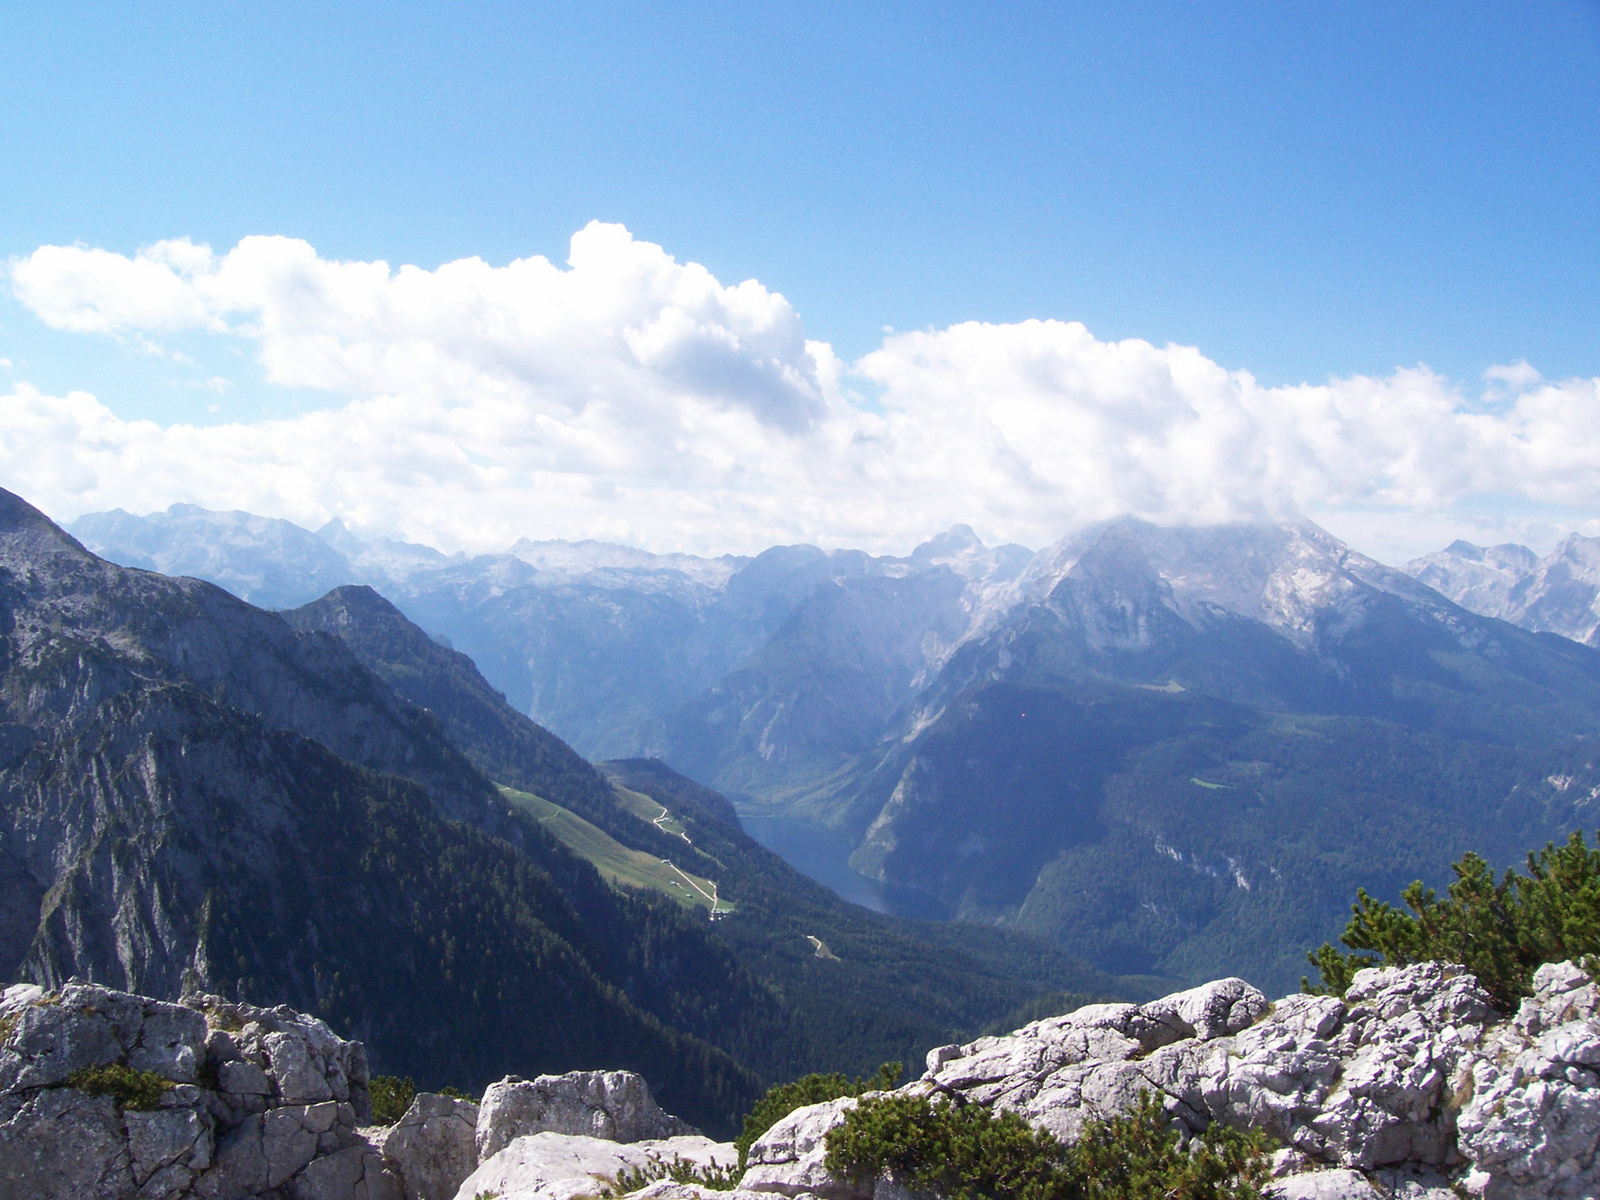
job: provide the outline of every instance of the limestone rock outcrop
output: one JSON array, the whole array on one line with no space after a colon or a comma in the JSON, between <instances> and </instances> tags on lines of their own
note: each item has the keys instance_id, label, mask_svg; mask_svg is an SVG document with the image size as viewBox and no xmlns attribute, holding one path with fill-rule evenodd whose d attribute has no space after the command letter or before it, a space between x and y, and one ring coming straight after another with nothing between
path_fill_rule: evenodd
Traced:
<instances>
[{"instance_id":1,"label":"limestone rock outcrop","mask_svg":"<svg viewBox=\"0 0 1600 1200\"><path fill-rule=\"evenodd\" d=\"M358 1135L358 1124L370 1118L367 1065L362 1045L337 1038L321 1021L285 1008L264 1009L204 995L175 1004L72 982L54 994L29 984L8 988L0 999L0 1200L190 1200L228 1200L273 1192L300 1200L401 1200L379 1154ZM106 1081L106 1067L154 1076L154 1105L126 1104Z\"/></svg>"},{"instance_id":2,"label":"limestone rock outcrop","mask_svg":"<svg viewBox=\"0 0 1600 1200\"><path fill-rule=\"evenodd\" d=\"M201 995L174 1004L74 981L57 992L20 984L0 993L0 1200L452 1200L457 1194L552 1198L595 1193L597 1178L610 1183L619 1170L675 1160L728 1167L737 1160L732 1146L712 1142L656 1104L644 1079L627 1071L577 1072L527 1081L511 1077L491 1087L480 1104L421 1092L400 1120L388 1128L372 1128L368 1067L363 1045L336 1037L322 1021L282 1006L268 1009Z\"/></svg>"},{"instance_id":3,"label":"limestone rock outcrop","mask_svg":"<svg viewBox=\"0 0 1600 1200\"><path fill-rule=\"evenodd\" d=\"M702 1166L732 1166L738 1159L733 1147L696 1134L622 1143L615 1140L553 1132L544 1132L520 1136L483 1163L461 1186L456 1200L473 1200L486 1192L500 1200L569 1200L594 1196L614 1184L618 1172L677 1160Z\"/></svg>"},{"instance_id":4,"label":"limestone rock outcrop","mask_svg":"<svg viewBox=\"0 0 1600 1200\"><path fill-rule=\"evenodd\" d=\"M863 1186L835 1177L824 1165L827 1133L861 1102L858 1098L842 1098L800 1108L778 1121L751 1146L741 1185L753 1190L792 1196L810 1193L828 1200L871 1200L875 1184L866 1180Z\"/></svg>"},{"instance_id":5,"label":"limestone rock outcrop","mask_svg":"<svg viewBox=\"0 0 1600 1200\"><path fill-rule=\"evenodd\" d=\"M1147 1091L1181 1130L1198 1134L1214 1123L1264 1131L1279 1144L1271 1193L1277 1200L1396 1196L1411 1200L1448 1200L1459 1186L1487 1200L1575 1199L1600 1195L1600 996L1587 974L1574 964L1548 964L1535 977L1535 991L1512 1020L1502 1019L1475 978L1458 967L1429 963L1359 972L1345 997L1293 995L1272 1003L1241 980L1223 980L1144 1005L1100 1004L1032 1024L1010 1035L935 1049L923 1078L901 1089L904 1094L946 1094L1019 1114L1035 1126L1070 1141L1088 1120L1125 1113ZM742 1187L793 1196L808 1193L831 1200L868 1200L872 1187L834 1178L823 1165L826 1135L858 1101L840 1100L796 1110L753 1145Z\"/></svg>"},{"instance_id":6,"label":"limestone rock outcrop","mask_svg":"<svg viewBox=\"0 0 1600 1200\"><path fill-rule=\"evenodd\" d=\"M1457 1119L1459 1148L1475 1165L1466 1186L1479 1189L1487 1200L1531 1200L1536 1197L1592 1197L1600 1194L1600 995L1588 974L1571 962L1545 965L1535 974L1535 994L1523 1001L1514 1019L1491 1030L1481 1051L1471 1061L1457 1093L1469 1095Z\"/></svg>"},{"instance_id":7,"label":"limestone rock outcrop","mask_svg":"<svg viewBox=\"0 0 1600 1200\"><path fill-rule=\"evenodd\" d=\"M475 1135L480 1107L471 1102L437 1094L423 1093L416 1095L403 1117L382 1136L380 1145L385 1164L401 1184L406 1200L452 1200L463 1181L478 1167Z\"/></svg>"},{"instance_id":8,"label":"limestone rock outcrop","mask_svg":"<svg viewBox=\"0 0 1600 1200\"><path fill-rule=\"evenodd\" d=\"M543 1075L529 1081L512 1076L490 1086L485 1093L477 1119L476 1140L479 1162L486 1162L518 1137L546 1132L587 1137L613 1142L628 1143L695 1135L700 1131L658 1107L643 1077L627 1071L575 1071L560 1075Z\"/></svg>"},{"instance_id":9,"label":"limestone rock outcrop","mask_svg":"<svg viewBox=\"0 0 1600 1200\"><path fill-rule=\"evenodd\" d=\"M1090 1120L1124 1113L1148 1091L1180 1132L1198 1135L1214 1124L1265 1131L1275 1142L1270 1200L1588 1200L1600 1195L1600 989L1576 963L1547 964L1513 1018L1497 1013L1475 978L1457 966L1433 963L1359 972L1345 997L1290 995L1273 1004L1242 980L1226 979L1142 1005L1101 1004L928 1054L928 1071L900 1094L950 1097L1011 1112L1066 1140ZM643 1078L626 1072L579 1072L492 1084L480 1104L422 1093L400 1121L384 1131L360 1126L370 1115L365 1051L307 1015L199 997L172 1004L74 982L55 994L22 984L0 995L0 1200L478 1200L569 1200L615 1188L619 1171L658 1173L674 1160L729 1169L735 1148L706 1139L657 1106ZM630 1194L651 1200L756 1200L778 1196L824 1200L910 1200L893 1179L841 1180L825 1167L827 1136L863 1098L844 1098L792 1111L752 1145L737 1192L712 1192L698 1184L657 1179ZM146 1085L138 1101L84 1072L112 1067Z\"/></svg>"}]
</instances>

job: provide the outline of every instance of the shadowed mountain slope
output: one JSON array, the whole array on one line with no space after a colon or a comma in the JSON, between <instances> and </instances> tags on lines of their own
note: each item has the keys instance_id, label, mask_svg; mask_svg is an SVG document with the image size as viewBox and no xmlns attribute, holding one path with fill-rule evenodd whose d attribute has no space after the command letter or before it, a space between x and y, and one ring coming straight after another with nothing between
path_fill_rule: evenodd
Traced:
<instances>
[{"instance_id":1,"label":"shadowed mountain slope","mask_svg":"<svg viewBox=\"0 0 1600 1200\"><path fill-rule=\"evenodd\" d=\"M409 1072L427 1083L478 1086L496 1075L606 1065L639 1069L695 1119L724 1130L759 1088L761 1078L737 1059L792 1059L790 1020L779 1002L673 903L608 888L589 866L507 807L489 782L453 748L436 718L401 701L333 636L301 633L209 584L128 570L98 560L17 497L0 491L0 925L0 974L54 985L73 974L147 994L172 996L189 987L304 1007L370 1044L377 1068Z\"/></svg>"},{"instance_id":2,"label":"shadowed mountain slope","mask_svg":"<svg viewBox=\"0 0 1600 1200\"><path fill-rule=\"evenodd\" d=\"M279 614L292 628L335 635L400 697L437 718L450 742L490 780L537 794L577 813L630 846L637 843L636 822L623 820L608 782L567 744L515 709L481 676L471 659L428 636L371 587L356 585L337 588L315 602Z\"/></svg>"},{"instance_id":3,"label":"shadowed mountain slope","mask_svg":"<svg viewBox=\"0 0 1600 1200\"><path fill-rule=\"evenodd\" d=\"M486 770L517 771L516 787L571 808L627 846L645 849L698 878L712 880L734 913L707 926L708 935L727 948L746 971L782 997L795 1033L783 1069L794 1075L821 1065L861 1073L892 1057L911 1062L955 1029L979 1029L1045 994L1144 995L1155 985L1110 977L1029 935L977 928L954 933L936 926L879 916L852 905L798 872L744 834L727 799L650 759L603 764L604 776L494 693L466 657L441 646L369 588L343 588L284 617L292 623L332 631L405 698L430 708L464 752ZM613 782L655 802L676 832L666 832L613 789ZM812 937L830 947L833 958L819 959ZM747 1060L772 1064L776 1050Z\"/></svg>"}]
</instances>

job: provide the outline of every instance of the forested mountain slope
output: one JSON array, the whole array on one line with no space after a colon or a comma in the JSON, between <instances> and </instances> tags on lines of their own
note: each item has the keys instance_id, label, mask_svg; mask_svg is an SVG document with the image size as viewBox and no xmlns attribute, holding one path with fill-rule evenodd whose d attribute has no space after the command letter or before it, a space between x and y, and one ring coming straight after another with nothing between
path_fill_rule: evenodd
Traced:
<instances>
[{"instance_id":1,"label":"forested mountain slope","mask_svg":"<svg viewBox=\"0 0 1600 1200\"><path fill-rule=\"evenodd\" d=\"M959 528L898 559L784 546L747 560L657 556L589 543L527 543L506 555L447 559L418 548L360 542L337 529L322 540L373 577L408 617L464 648L515 708L549 720L595 756L655 756L731 796L744 810L824 823L851 840L855 868L880 881L902 910L1030 931L1114 974L1157 973L1191 980L1240 972L1271 991L1298 981L1301 950L1337 932L1348 892L1359 883L1448 882L1448 863L1468 847L1505 855L1597 819L1596 737L1600 734L1600 654L1572 640L1483 617L1409 575L1367 559L1310 523L1177 529L1119 520L1084 529L1037 553L983 544ZM1464 598L1519 591L1530 613L1584 610L1588 541L1575 537L1529 576L1526 555L1500 554ZM252 518L233 517L229 569L243 579L293 540L267 530L245 551ZM144 548L204 534L218 517L186 511L140 518Z\"/></svg>"},{"instance_id":2,"label":"forested mountain slope","mask_svg":"<svg viewBox=\"0 0 1600 1200\"><path fill-rule=\"evenodd\" d=\"M1313 526L1168 531L1130 521L1099 528L1040 555L1023 585L1029 599L965 646L901 715L898 733L800 805L855 834L857 869L902 887L921 888L951 916L1011 923L1048 936L1110 971L1159 971L1187 978L1227 970L1278 987L1299 978L1300 948L1340 922L1345 897L1360 883L1381 892L1418 877L1444 883L1449 861L1471 847L1503 858L1588 820L1600 805L1600 653L1468 613L1410 579L1363 558Z\"/></svg>"},{"instance_id":3,"label":"forested mountain slope","mask_svg":"<svg viewBox=\"0 0 1600 1200\"><path fill-rule=\"evenodd\" d=\"M369 586L354 585L337 588L314 602L279 614L292 628L334 634L367 667L404 700L435 715L451 743L490 780L538 794L577 813L631 845L636 822L623 822L610 786L594 767L556 736L516 710L481 675L470 658L430 637Z\"/></svg>"},{"instance_id":4,"label":"forested mountain slope","mask_svg":"<svg viewBox=\"0 0 1600 1200\"><path fill-rule=\"evenodd\" d=\"M1160 986L1140 980L1113 979L1030 935L980 928L953 931L873 914L839 899L745 835L728 800L650 759L604 764L605 776L505 702L480 676L468 658L440 645L369 588L346 587L284 616L292 625L332 631L402 696L439 716L449 736L487 773L577 812L623 844L667 858L696 877L713 880L735 913L708 926L710 936L729 948L746 971L781 995L792 1020L794 1045L745 1053L746 1059L777 1075L828 1066L864 1073L889 1058L911 1061L951 1029L978 1029L1044 994L1142 995ZM672 833L620 803L613 782L653 799L672 817ZM828 947L829 957L820 957L812 937Z\"/></svg>"},{"instance_id":5,"label":"forested mountain slope","mask_svg":"<svg viewBox=\"0 0 1600 1200\"><path fill-rule=\"evenodd\" d=\"M208 584L119 568L96 558L16 496L0 492L1 869L5 877L0 972L53 985L73 974L161 996L189 987L303 1006L369 1043L378 1069L409 1072L427 1084L479 1085L492 1075L612 1065L637 1068L692 1119L723 1129L768 1079L922 1050L1065 981L1072 971L1098 989L1107 980L1060 958L1022 980L866 921L857 946L839 931L854 919L835 898L823 928L845 951L826 965L864 973L874 1006L797 1005L747 967L720 931L661 896L622 893L509 807L453 743L550 791L598 804L604 781L563 746L503 707L466 660L442 650L368 593L334 599L320 611L333 624L364 604L412 640L386 643L381 622L360 645L390 653L392 673L437 705L444 718L407 703L357 659L341 636L300 631ZM762 853L730 824L725 803L706 798L685 819L724 825L723 857ZM901 1005L879 988L899 968L922 1005ZM788 882L829 908L826 892L792 875ZM781 953L810 953L802 936Z\"/></svg>"},{"instance_id":6,"label":"forested mountain slope","mask_svg":"<svg viewBox=\"0 0 1600 1200\"><path fill-rule=\"evenodd\" d=\"M789 1021L780 1004L671 903L616 893L585 864L505 808L491 785L453 750L436 720L398 699L333 637L301 634L208 584L125 570L97 560L15 496L0 492L0 732L0 870L5 876L0 972L53 985L73 974L161 996L189 987L308 1007L370 1044L377 1067L472 1087L495 1075L606 1063L642 1069L706 1122L725 1126L762 1082L727 1052L674 1027L693 1023L728 1045L784 1043Z\"/></svg>"}]
</instances>

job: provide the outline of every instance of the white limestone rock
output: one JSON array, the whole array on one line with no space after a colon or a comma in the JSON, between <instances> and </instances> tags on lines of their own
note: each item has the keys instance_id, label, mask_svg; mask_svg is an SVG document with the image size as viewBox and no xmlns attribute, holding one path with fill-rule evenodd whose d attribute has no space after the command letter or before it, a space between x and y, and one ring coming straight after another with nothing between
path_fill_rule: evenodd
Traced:
<instances>
[{"instance_id":1,"label":"white limestone rock","mask_svg":"<svg viewBox=\"0 0 1600 1200\"><path fill-rule=\"evenodd\" d=\"M664 1178L627 1194L628 1200L771 1200L772 1193L751 1191L741 1188L725 1191L714 1190L698 1184L677 1182Z\"/></svg>"},{"instance_id":2,"label":"white limestone rock","mask_svg":"<svg viewBox=\"0 0 1600 1200\"><path fill-rule=\"evenodd\" d=\"M20 1104L0 1126L0 1200L121 1200L135 1191L129 1152L119 1115L110 1097L92 1097L71 1089L42 1089Z\"/></svg>"},{"instance_id":3,"label":"white limestone rock","mask_svg":"<svg viewBox=\"0 0 1600 1200\"><path fill-rule=\"evenodd\" d=\"M356 1143L335 1153L313 1160L289 1186L291 1200L404 1200L403 1185L388 1168L379 1149L358 1136Z\"/></svg>"},{"instance_id":4,"label":"white limestone rock","mask_svg":"<svg viewBox=\"0 0 1600 1200\"><path fill-rule=\"evenodd\" d=\"M1357 1171L1341 1168L1299 1174L1269 1185L1265 1190L1266 1200L1386 1200L1386 1196Z\"/></svg>"},{"instance_id":5,"label":"white limestone rock","mask_svg":"<svg viewBox=\"0 0 1600 1200\"><path fill-rule=\"evenodd\" d=\"M193 1083L204 1054L206 1027L203 1016L184 1007L91 985L70 983L55 997L40 995L9 1005L9 1032L0 1045L0 1093L61 1085L76 1070L122 1063L139 1070L151 1070L176 1083Z\"/></svg>"},{"instance_id":6,"label":"white limestone rock","mask_svg":"<svg viewBox=\"0 0 1600 1200\"><path fill-rule=\"evenodd\" d=\"M1263 993L1239 978L1226 978L1162 998L1140 1007L1140 1016L1170 1027L1178 1039L1194 1037L1204 1040L1237 1033L1247 1028L1268 1011L1270 1004Z\"/></svg>"},{"instance_id":7,"label":"white limestone rock","mask_svg":"<svg viewBox=\"0 0 1600 1200\"><path fill-rule=\"evenodd\" d=\"M306 1105L331 1101L352 1106L357 1123L371 1119L368 1064L362 1043L338 1038L322 1020L283 1006L264 1008L205 995L184 998L183 1005L201 1014L206 1025L205 1052L217 1069L220 1088L227 1096L244 1098L243 1110L257 1111L275 1104ZM264 1104L251 1104L247 1097L266 1095ZM262 1092L263 1080L270 1084L270 1090Z\"/></svg>"},{"instance_id":8,"label":"white limestone rock","mask_svg":"<svg viewBox=\"0 0 1600 1200\"><path fill-rule=\"evenodd\" d=\"M946 1048L925 1080L1003 1110L1016 1111L1038 1127L1071 1141L1087 1121L1125 1113L1147 1091L1190 1132L1201 1132L1216 1120L1240 1128L1258 1128L1323 1164L1365 1170L1402 1163L1442 1164L1455 1152L1447 1083L1457 1065L1481 1040L1495 1015L1487 995L1470 975L1439 963L1359 972L1346 998L1290 996L1273 1006L1241 980L1224 980L1140 1006L1099 1004L1028 1026L1006 1038L983 1038L952 1055Z\"/></svg>"},{"instance_id":9,"label":"white limestone rock","mask_svg":"<svg viewBox=\"0 0 1600 1200\"><path fill-rule=\"evenodd\" d=\"M1493 1031L1482 1052L1471 1063L1462 1087L1472 1092L1457 1121L1459 1146L1475 1166L1469 1184L1487 1200L1523 1200L1592 1197L1600 1194L1600 1008L1596 985L1573 963L1542 966L1535 976L1535 994L1523 1002L1516 1017Z\"/></svg>"},{"instance_id":10,"label":"white limestone rock","mask_svg":"<svg viewBox=\"0 0 1600 1200\"><path fill-rule=\"evenodd\" d=\"M385 1132L381 1145L381 1154L390 1172L400 1181L406 1200L450 1200L479 1163L475 1138L479 1110L477 1104L436 1094L419 1093L399 1122Z\"/></svg>"},{"instance_id":11,"label":"white limestone rock","mask_svg":"<svg viewBox=\"0 0 1600 1200\"><path fill-rule=\"evenodd\" d=\"M386 1173L381 1155L357 1139L357 1109L369 1110L366 1059L361 1044L338 1039L321 1021L286 1008L260 1009L205 996L174 1004L73 981L54 994L26 984L0 993L0 1200L51 1200L56 1197L116 1200L235 1200L269 1191L292 1200L403 1200L398 1181ZM123 1110L112 1096L88 1094L66 1084L79 1069L114 1066L155 1073L167 1082L153 1111Z\"/></svg>"},{"instance_id":12,"label":"white limestone rock","mask_svg":"<svg viewBox=\"0 0 1600 1200\"><path fill-rule=\"evenodd\" d=\"M846 1097L798 1108L774 1124L750 1148L740 1187L749 1190L790 1196L814 1195L825 1200L872 1200L875 1181L859 1182L839 1179L824 1167L827 1134L861 1103L859 1098ZM882 1093L867 1093L869 1098Z\"/></svg>"},{"instance_id":13,"label":"white limestone rock","mask_svg":"<svg viewBox=\"0 0 1600 1200\"><path fill-rule=\"evenodd\" d=\"M560 1075L543 1075L529 1081L512 1076L490 1086L483 1096L477 1121L476 1140L479 1161L484 1163L516 1138L545 1131L622 1142L695 1135L699 1131L657 1106L643 1077L627 1071L575 1071Z\"/></svg>"},{"instance_id":14,"label":"white limestone rock","mask_svg":"<svg viewBox=\"0 0 1600 1200\"><path fill-rule=\"evenodd\" d=\"M648 1167L652 1161L670 1162L675 1158L701 1165L732 1166L738 1159L733 1146L696 1135L626 1142L552 1132L519 1136L484 1162L459 1186L455 1200L473 1200L483 1193L493 1194L500 1200L570 1200L599 1194L601 1188L612 1186L619 1171Z\"/></svg>"}]
</instances>

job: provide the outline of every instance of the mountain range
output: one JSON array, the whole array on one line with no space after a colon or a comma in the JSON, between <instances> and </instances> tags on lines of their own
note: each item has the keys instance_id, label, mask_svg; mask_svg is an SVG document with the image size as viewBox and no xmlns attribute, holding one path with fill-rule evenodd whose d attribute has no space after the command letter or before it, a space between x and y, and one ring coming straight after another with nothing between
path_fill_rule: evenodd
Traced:
<instances>
[{"instance_id":1,"label":"mountain range","mask_svg":"<svg viewBox=\"0 0 1600 1200\"><path fill-rule=\"evenodd\" d=\"M16 496L0 490L0 977L56 986L73 976L162 997L196 990L306 1008L367 1043L377 1069L472 1089L500 1075L611 1065L639 1070L705 1127L726 1131L767 1083L813 1069L867 1070L889 1057L905 1059L1054 995L1148 995L1148 982L1113 979L1024 932L921 924L859 910L802 876L742 833L728 801L647 759L599 770L506 702L464 655L440 644L369 588L348 586L282 615L258 608L208 582L123 567L99 558ZM703 881L717 892L721 919L713 920L680 880ZM636 882L619 879L610 864L625 860L654 868Z\"/></svg>"},{"instance_id":2,"label":"mountain range","mask_svg":"<svg viewBox=\"0 0 1600 1200\"><path fill-rule=\"evenodd\" d=\"M1554 633L1600 648L1600 539L1572 534L1541 559L1528 547L1510 543L1485 548L1458 540L1443 550L1406 563L1405 571L1462 606L1481 615L1494 616L1533 631Z\"/></svg>"},{"instance_id":3,"label":"mountain range","mask_svg":"<svg viewBox=\"0 0 1600 1200\"><path fill-rule=\"evenodd\" d=\"M172 572L200 572L260 602L288 607L340 582L367 583L443 644L464 653L507 700L593 759L653 757L732 798L739 812L829 834L897 913L1035 935L1113 975L1198 979L1239 973L1272 991L1297 981L1306 948L1337 932L1356 885L1389 895L1413 878L1447 883L1449 862L1471 848L1500 863L1590 820L1600 797L1600 655L1580 617L1599 589L1591 540L1572 538L1546 560L1502 548L1477 556L1463 544L1397 571L1362 556L1311 523L1166 529L1131 519L1093 525L1041 551L989 546L960 526L899 558L792 545L747 558L662 555L598 543L522 542L504 554L466 557L390 542L361 542L336 523L314 534L283 522L179 506L144 518L116 512L82 518L72 529L110 559Z\"/></svg>"}]
</instances>

